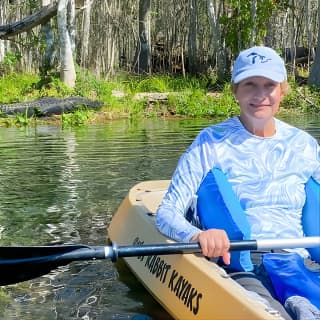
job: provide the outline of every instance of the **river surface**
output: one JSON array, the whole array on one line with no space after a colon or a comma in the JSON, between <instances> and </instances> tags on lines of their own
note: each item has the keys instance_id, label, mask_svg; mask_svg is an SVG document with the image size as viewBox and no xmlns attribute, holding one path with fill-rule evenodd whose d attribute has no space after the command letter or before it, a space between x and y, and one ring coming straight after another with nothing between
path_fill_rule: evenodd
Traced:
<instances>
[{"instance_id":1,"label":"river surface","mask_svg":"<svg viewBox=\"0 0 320 320\"><path fill-rule=\"evenodd\" d=\"M120 120L97 125L62 130L55 126L39 126L35 128L0 128L0 242L2 246L17 245L38 245L79 243L93 245L105 245L107 240L107 228L113 215L130 188L135 184L144 180L170 179L179 157L201 129L217 121L211 120L151 120ZM34 319L41 320L64 319L143 319L142 315L161 320L172 319L157 303L138 282L122 261L115 263L107 261L74 262L35 279L0 288L0 319ZM303 117L283 117L284 120L309 132L319 140L320 136L320 117Z\"/></svg>"}]
</instances>

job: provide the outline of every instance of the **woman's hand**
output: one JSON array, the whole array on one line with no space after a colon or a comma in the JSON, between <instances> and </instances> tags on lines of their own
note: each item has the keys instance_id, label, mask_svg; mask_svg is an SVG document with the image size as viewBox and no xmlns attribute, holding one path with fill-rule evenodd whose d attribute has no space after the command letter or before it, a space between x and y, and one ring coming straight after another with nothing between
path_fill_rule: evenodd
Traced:
<instances>
[{"instance_id":1,"label":"woman's hand","mask_svg":"<svg viewBox=\"0 0 320 320\"><path fill-rule=\"evenodd\" d=\"M225 231L220 229L209 229L199 233L194 236L191 240L195 242L199 242L202 250L203 255L210 258L212 257L216 258L221 256L225 264L230 264L230 254L229 250L230 246L230 242L228 237Z\"/></svg>"}]
</instances>

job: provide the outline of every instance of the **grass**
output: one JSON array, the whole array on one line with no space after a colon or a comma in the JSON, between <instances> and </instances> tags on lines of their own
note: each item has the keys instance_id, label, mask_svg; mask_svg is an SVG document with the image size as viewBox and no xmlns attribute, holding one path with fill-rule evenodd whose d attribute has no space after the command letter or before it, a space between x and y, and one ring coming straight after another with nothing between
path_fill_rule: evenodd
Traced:
<instances>
[{"instance_id":1,"label":"grass","mask_svg":"<svg viewBox=\"0 0 320 320\"><path fill-rule=\"evenodd\" d=\"M212 84L212 80L205 77L200 78L188 77L175 77L168 75L158 75L143 77L121 74L109 81L98 79L86 70L78 69L75 88L71 89L65 86L59 79L57 74L47 74L41 78L37 75L9 73L0 78L0 104L28 101L44 97L58 97L81 96L94 100L102 101L104 105L99 112L107 119L122 117L152 117L163 116L204 117L231 116L239 112L239 108L232 95L229 82L219 86ZM306 85L298 86L294 81L290 81L291 90L282 103L282 109L293 112L318 112L320 107L320 88ZM62 114L59 122L62 127L83 125L94 122L98 114L80 106L71 114ZM0 114L0 125L10 126L15 125L32 125L41 120L34 117L29 120L25 114L5 118L3 114ZM140 100L134 99L135 95L141 92L166 93L168 97L167 101L150 102L147 98ZM208 86L215 87L214 93L208 90Z\"/></svg>"},{"instance_id":2,"label":"grass","mask_svg":"<svg viewBox=\"0 0 320 320\"><path fill-rule=\"evenodd\" d=\"M91 116L92 118L93 111L88 109L84 106L77 108L73 113L63 114L62 113L61 120L62 127L69 127L85 125L89 123Z\"/></svg>"},{"instance_id":3,"label":"grass","mask_svg":"<svg viewBox=\"0 0 320 320\"><path fill-rule=\"evenodd\" d=\"M0 78L0 103L3 104L13 103L27 100L30 94L33 90L31 89L33 84L39 80L38 76L26 74L9 74ZM33 98L32 93L30 98Z\"/></svg>"}]
</instances>

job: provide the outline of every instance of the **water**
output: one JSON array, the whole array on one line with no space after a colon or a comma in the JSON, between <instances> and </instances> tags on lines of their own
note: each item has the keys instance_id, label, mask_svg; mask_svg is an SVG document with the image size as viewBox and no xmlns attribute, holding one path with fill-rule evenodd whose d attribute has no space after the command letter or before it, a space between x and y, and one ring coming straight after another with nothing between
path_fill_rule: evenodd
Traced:
<instances>
[{"instance_id":1,"label":"water","mask_svg":"<svg viewBox=\"0 0 320 320\"><path fill-rule=\"evenodd\" d=\"M107 228L114 213L130 188L135 184L144 180L169 179L181 154L201 129L214 121L210 120L142 120L135 122L124 120L115 121L100 125L63 130L59 127L51 126L39 126L35 128L0 128L0 237L1 245L34 245L80 243L92 245L105 245L107 240ZM74 262L65 267L61 267L44 276L18 284L4 287L0 291L0 319L86 319L132 319L134 315L144 314L156 319L171 319L134 277L121 260L116 265L110 261L99 261L95 262ZM286 121L308 131L318 139L320 138L320 119L303 117L291 118L287 116Z\"/></svg>"}]
</instances>

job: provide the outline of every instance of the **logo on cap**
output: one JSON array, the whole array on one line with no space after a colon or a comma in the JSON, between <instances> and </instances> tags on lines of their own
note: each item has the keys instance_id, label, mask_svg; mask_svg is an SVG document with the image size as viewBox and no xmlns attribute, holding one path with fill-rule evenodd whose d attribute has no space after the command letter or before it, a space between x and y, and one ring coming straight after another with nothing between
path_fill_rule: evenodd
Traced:
<instances>
[{"instance_id":1,"label":"logo on cap","mask_svg":"<svg viewBox=\"0 0 320 320\"><path fill-rule=\"evenodd\" d=\"M250 57L252 57L252 64L255 64L256 63L256 59L260 58L259 59L260 63L265 63L273 59L269 58L266 58L266 56L261 55L255 52L251 52L248 56L247 54L248 59Z\"/></svg>"}]
</instances>

